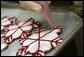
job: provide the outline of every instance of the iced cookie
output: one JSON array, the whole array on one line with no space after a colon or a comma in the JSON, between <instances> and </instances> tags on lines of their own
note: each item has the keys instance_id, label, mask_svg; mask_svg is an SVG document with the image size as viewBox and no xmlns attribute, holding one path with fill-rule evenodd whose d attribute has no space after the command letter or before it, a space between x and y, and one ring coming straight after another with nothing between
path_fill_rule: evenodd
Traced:
<instances>
[{"instance_id":1,"label":"iced cookie","mask_svg":"<svg viewBox=\"0 0 84 57\"><path fill-rule=\"evenodd\" d=\"M19 22L14 25L10 25L7 32L5 33L4 38L4 42L7 43L11 43L14 39L18 39L18 37L21 44L31 33L31 32L35 27L32 25L36 23L35 22L34 19L30 18L31 19L27 19L25 22Z\"/></svg>"},{"instance_id":2,"label":"iced cookie","mask_svg":"<svg viewBox=\"0 0 84 57\"><path fill-rule=\"evenodd\" d=\"M52 47L56 47L60 45L60 44L63 40L64 39L60 38L58 33L61 33L61 27L59 26L57 26L55 27L51 30L47 30L39 28L35 30L35 33L29 36L23 43L22 47L19 49L18 50L16 54L18 57L19 55L24 56L30 54L33 56L43 56L46 54L44 53L50 50L51 50Z\"/></svg>"},{"instance_id":3,"label":"iced cookie","mask_svg":"<svg viewBox=\"0 0 84 57\"><path fill-rule=\"evenodd\" d=\"M1 18L1 36L2 38L7 31L6 29L11 25L15 24L16 21L17 23L17 19L14 17L3 16L5 17ZM5 29L5 30L4 31L4 29Z\"/></svg>"}]
</instances>

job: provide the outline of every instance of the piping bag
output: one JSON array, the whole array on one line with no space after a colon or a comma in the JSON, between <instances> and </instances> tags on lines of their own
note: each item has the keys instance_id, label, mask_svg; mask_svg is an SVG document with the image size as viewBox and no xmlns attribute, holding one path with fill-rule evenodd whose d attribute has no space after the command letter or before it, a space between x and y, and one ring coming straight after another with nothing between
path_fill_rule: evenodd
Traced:
<instances>
[{"instance_id":1,"label":"piping bag","mask_svg":"<svg viewBox=\"0 0 84 57\"><path fill-rule=\"evenodd\" d=\"M18 1L21 3L22 7L26 9L26 10L30 10L35 12L39 12L44 18L45 20L46 18L46 20L51 27L55 26L54 25L54 23L53 25L54 21L50 12L47 1L32 1L34 2L30 1L22 1L24 2ZM28 4L28 5L27 6L27 4Z\"/></svg>"},{"instance_id":2,"label":"piping bag","mask_svg":"<svg viewBox=\"0 0 84 57\"><path fill-rule=\"evenodd\" d=\"M54 22L53 18L49 9L48 4L46 1L41 1L37 2L42 6L42 10L41 13L48 23L52 28L54 26L53 22Z\"/></svg>"}]
</instances>

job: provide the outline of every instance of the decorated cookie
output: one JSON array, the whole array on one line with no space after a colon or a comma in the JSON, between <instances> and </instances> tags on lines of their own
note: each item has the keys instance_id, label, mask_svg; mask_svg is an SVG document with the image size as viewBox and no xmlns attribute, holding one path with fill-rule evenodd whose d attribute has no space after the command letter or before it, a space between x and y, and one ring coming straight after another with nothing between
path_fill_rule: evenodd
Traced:
<instances>
[{"instance_id":1,"label":"decorated cookie","mask_svg":"<svg viewBox=\"0 0 84 57\"><path fill-rule=\"evenodd\" d=\"M4 44L6 43L2 44L1 45L1 51L7 48L8 46L8 44Z\"/></svg>"},{"instance_id":2,"label":"decorated cookie","mask_svg":"<svg viewBox=\"0 0 84 57\"><path fill-rule=\"evenodd\" d=\"M19 22L14 25L10 25L7 32L5 33L4 37L4 41L5 43L9 43L13 41L14 39L18 39L19 38L20 43L23 43L24 40L28 38L27 37L31 34L32 29L33 29L38 26L36 22L33 20L35 19L32 18L28 19L24 22ZM35 24L36 23L37 26L32 25Z\"/></svg>"},{"instance_id":3,"label":"decorated cookie","mask_svg":"<svg viewBox=\"0 0 84 57\"><path fill-rule=\"evenodd\" d=\"M7 31L6 29L11 25L13 25L17 22L18 22L16 18L14 17L3 16L5 17L1 18L1 36L2 38ZM5 30L4 31L4 29L5 29Z\"/></svg>"},{"instance_id":4,"label":"decorated cookie","mask_svg":"<svg viewBox=\"0 0 84 57\"><path fill-rule=\"evenodd\" d=\"M34 56L43 56L46 54L44 53L50 50L51 50L52 47L56 47L60 45L60 44L63 40L64 39L60 38L58 33L61 33L61 27L59 26L57 26L55 27L51 30L47 30L39 28L35 30L35 33L31 35L25 40L24 41L22 47L19 49L18 50L16 54L17 56L21 55L19 56L25 56L26 55L27 57L28 54Z\"/></svg>"}]
</instances>

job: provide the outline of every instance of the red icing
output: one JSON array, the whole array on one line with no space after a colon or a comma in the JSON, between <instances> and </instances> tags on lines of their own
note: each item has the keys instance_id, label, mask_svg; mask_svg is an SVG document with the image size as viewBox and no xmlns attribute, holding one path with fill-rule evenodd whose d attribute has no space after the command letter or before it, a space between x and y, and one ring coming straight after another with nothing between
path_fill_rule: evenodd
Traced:
<instances>
[{"instance_id":1,"label":"red icing","mask_svg":"<svg viewBox=\"0 0 84 57\"><path fill-rule=\"evenodd\" d=\"M24 46L18 50L18 52L16 53L16 55L20 54L19 55L22 54L23 52L26 53L26 50L27 50L28 46ZM21 53L19 54L19 53Z\"/></svg>"},{"instance_id":2,"label":"red icing","mask_svg":"<svg viewBox=\"0 0 84 57\"><path fill-rule=\"evenodd\" d=\"M1 33L3 36L2 37L4 37L4 35L9 31L6 27L6 29L3 29Z\"/></svg>"},{"instance_id":3,"label":"red icing","mask_svg":"<svg viewBox=\"0 0 84 57\"><path fill-rule=\"evenodd\" d=\"M42 56L41 52L42 54L43 52L39 50L38 50L36 52L31 55L36 56Z\"/></svg>"},{"instance_id":4,"label":"red icing","mask_svg":"<svg viewBox=\"0 0 84 57\"><path fill-rule=\"evenodd\" d=\"M39 33L39 31L42 32L46 30L44 29L42 29L38 30L40 29L35 29L35 33Z\"/></svg>"},{"instance_id":5,"label":"red icing","mask_svg":"<svg viewBox=\"0 0 84 57\"><path fill-rule=\"evenodd\" d=\"M55 43L58 47L58 44L62 43L58 41L63 40L63 39L58 37L54 39L51 41L52 48L53 47L52 43ZM58 38L60 39L57 39Z\"/></svg>"},{"instance_id":6,"label":"red icing","mask_svg":"<svg viewBox=\"0 0 84 57\"><path fill-rule=\"evenodd\" d=\"M61 29L61 26L56 26L54 27L52 28L54 29Z\"/></svg>"},{"instance_id":7,"label":"red icing","mask_svg":"<svg viewBox=\"0 0 84 57\"><path fill-rule=\"evenodd\" d=\"M23 32L20 37L19 41L22 43L25 41L30 34L28 31L23 31Z\"/></svg>"},{"instance_id":8,"label":"red icing","mask_svg":"<svg viewBox=\"0 0 84 57\"><path fill-rule=\"evenodd\" d=\"M10 42L12 38L12 35L9 36L4 38L4 44L6 41Z\"/></svg>"}]
</instances>

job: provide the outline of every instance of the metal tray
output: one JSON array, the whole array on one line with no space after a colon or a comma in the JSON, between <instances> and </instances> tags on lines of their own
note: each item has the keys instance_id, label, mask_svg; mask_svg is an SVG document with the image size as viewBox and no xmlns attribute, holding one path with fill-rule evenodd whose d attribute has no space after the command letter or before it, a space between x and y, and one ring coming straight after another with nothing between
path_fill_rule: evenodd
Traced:
<instances>
[{"instance_id":1,"label":"metal tray","mask_svg":"<svg viewBox=\"0 0 84 57\"><path fill-rule=\"evenodd\" d=\"M62 37L64 40L62 44L49 52L49 53L46 54L46 56L52 56L57 55L61 50L62 52L62 49L73 37L76 32L82 27L83 23L82 19L74 13L72 12L53 12L52 10L52 14L53 18L57 21L53 23L55 24L53 25L61 25L63 30L63 31L60 37ZM43 16L40 15L40 14L29 11L23 10L24 9L14 8L3 8L2 6L1 11L1 17L6 16L13 16L17 17L18 20L23 21L26 19L30 18L31 17L32 17L36 20L40 21L42 24L44 28L49 29L50 29L50 27L48 23L47 23L43 17ZM9 46L7 50L1 52L1 56L15 56L16 52L21 45L19 43L17 39L16 41L15 41L9 45ZM3 43L3 39L1 37L1 43Z\"/></svg>"}]
</instances>

